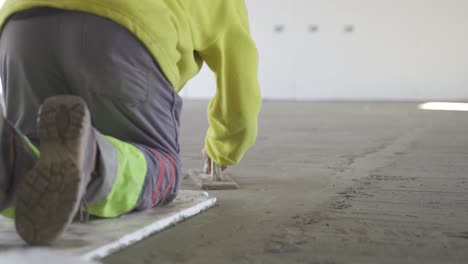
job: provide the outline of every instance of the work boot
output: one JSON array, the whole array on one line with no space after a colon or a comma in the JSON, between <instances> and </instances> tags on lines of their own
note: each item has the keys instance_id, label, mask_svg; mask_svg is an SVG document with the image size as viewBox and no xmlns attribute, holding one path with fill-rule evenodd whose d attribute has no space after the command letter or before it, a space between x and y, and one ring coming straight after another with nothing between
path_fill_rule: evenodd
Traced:
<instances>
[{"instance_id":1,"label":"work boot","mask_svg":"<svg viewBox=\"0 0 468 264\"><path fill-rule=\"evenodd\" d=\"M0 185L0 212L12 206L17 188L18 184L21 180L26 172L30 170L34 165L37 159L35 154L26 141L26 140L3 115L3 110L0 105Z\"/></svg>"},{"instance_id":2,"label":"work boot","mask_svg":"<svg viewBox=\"0 0 468 264\"><path fill-rule=\"evenodd\" d=\"M30 245L44 245L49 244L58 238L72 221L83 204L87 186L91 180L95 165L96 153L97 146L94 131L91 125L90 114L85 102L81 98L74 96L55 96L47 99L39 110L38 125L38 131L40 142L40 157L32 170L28 172L20 183L16 199L16 228L19 235Z\"/></svg>"}]
</instances>

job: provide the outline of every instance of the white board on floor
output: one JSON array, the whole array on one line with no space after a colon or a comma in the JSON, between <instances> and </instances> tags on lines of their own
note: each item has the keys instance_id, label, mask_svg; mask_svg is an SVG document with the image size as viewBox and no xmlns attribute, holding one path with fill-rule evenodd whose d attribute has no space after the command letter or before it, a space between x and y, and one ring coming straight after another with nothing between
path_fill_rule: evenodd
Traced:
<instances>
[{"instance_id":1,"label":"white board on floor","mask_svg":"<svg viewBox=\"0 0 468 264\"><path fill-rule=\"evenodd\" d=\"M87 223L73 223L62 238L49 248L43 248L47 251L76 256L88 260L103 258L115 252L139 241L172 225L202 212L212 207L216 204L216 197L210 197L208 193L199 191L181 191L178 197L174 202L167 206L143 212L127 215L114 219L106 219L94 220ZM5 219L0 219L0 263L3 256L7 256L9 251L24 251L24 255L33 250L38 250L26 246L25 244L15 232L13 221Z\"/></svg>"}]
</instances>

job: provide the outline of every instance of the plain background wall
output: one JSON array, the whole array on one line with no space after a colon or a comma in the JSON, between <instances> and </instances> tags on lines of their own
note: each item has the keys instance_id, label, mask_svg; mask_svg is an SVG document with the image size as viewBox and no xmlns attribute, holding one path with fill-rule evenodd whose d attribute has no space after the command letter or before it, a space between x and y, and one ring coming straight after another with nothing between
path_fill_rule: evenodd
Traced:
<instances>
[{"instance_id":1,"label":"plain background wall","mask_svg":"<svg viewBox=\"0 0 468 264\"><path fill-rule=\"evenodd\" d=\"M468 1L464 0L246 0L249 9L252 32L260 52L260 81L264 98L269 99L329 100L468 100ZM183 92L184 96L190 98L209 98L215 91L214 76L205 68L200 75L190 82ZM354 26L354 32L346 32L345 27Z\"/></svg>"},{"instance_id":2,"label":"plain background wall","mask_svg":"<svg viewBox=\"0 0 468 264\"><path fill-rule=\"evenodd\" d=\"M331 100L468 100L468 0L246 0L250 16L252 33L260 52L260 69L259 78L264 99ZM215 83L213 74L205 67L199 75L181 92L185 98L210 98L215 92ZM345 27L354 26L354 32L346 32Z\"/></svg>"}]
</instances>

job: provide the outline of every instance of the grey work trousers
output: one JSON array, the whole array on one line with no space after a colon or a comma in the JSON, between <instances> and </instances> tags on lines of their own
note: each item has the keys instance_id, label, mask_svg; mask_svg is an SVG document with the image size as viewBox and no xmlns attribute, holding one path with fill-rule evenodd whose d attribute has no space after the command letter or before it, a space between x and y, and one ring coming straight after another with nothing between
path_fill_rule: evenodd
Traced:
<instances>
[{"instance_id":1,"label":"grey work trousers","mask_svg":"<svg viewBox=\"0 0 468 264\"><path fill-rule=\"evenodd\" d=\"M107 169L103 172L104 184L112 185L117 160L106 159L107 151L112 152L102 135L109 136L134 145L144 154L147 164L147 173L140 197L134 209L144 209L171 202L177 194L181 181L178 135L182 100L165 77L156 61L140 41L126 29L107 19L87 13L44 8L20 12L11 18L2 29L0 40L0 71L5 98L7 119L35 144L39 144L36 125L37 113L42 102L49 97L64 94L78 95L85 100L91 112L93 125L99 133L98 143L102 158L100 160ZM110 192L111 185L103 189Z\"/></svg>"}]
</instances>

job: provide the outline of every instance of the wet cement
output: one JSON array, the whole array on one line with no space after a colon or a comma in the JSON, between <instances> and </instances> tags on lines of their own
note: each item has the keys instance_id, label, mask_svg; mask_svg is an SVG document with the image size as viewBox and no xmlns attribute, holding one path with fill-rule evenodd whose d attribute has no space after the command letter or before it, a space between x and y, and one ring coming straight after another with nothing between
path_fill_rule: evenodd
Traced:
<instances>
[{"instance_id":1,"label":"wet cement","mask_svg":"<svg viewBox=\"0 0 468 264\"><path fill-rule=\"evenodd\" d=\"M465 263L468 259L468 152L468 113L419 111L416 103L290 103L266 102L261 116L260 131L257 145L247 154L241 165L231 168L230 172L241 186L241 190L212 192L219 199L219 206L195 218L189 220L103 260L107 263L303 263L311 264L354 263ZM182 123L181 146L185 169L201 166L200 153L206 128L205 113L206 102L186 102ZM192 183L186 179L184 189L193 189Z\"/></svg>"}]
</instances>

